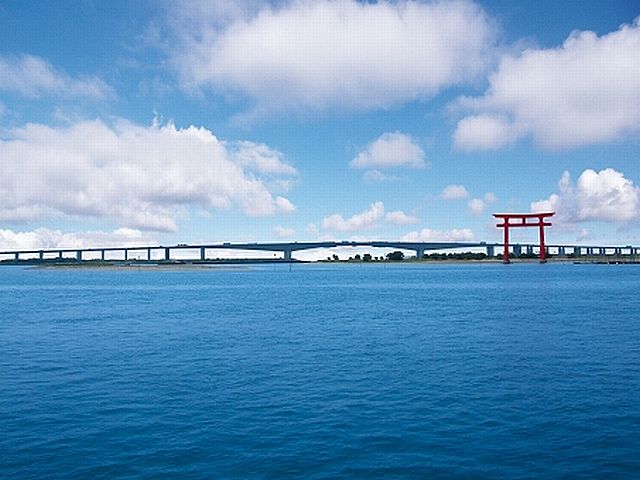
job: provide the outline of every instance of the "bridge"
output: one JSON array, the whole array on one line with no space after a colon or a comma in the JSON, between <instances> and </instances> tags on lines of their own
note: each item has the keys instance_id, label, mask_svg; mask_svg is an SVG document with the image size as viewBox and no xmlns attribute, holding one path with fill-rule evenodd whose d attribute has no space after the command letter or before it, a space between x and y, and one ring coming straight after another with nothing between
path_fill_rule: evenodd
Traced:
<instances>
[{"instance_id":1,"label":"bridge","mask_svg":"<svg viewBox=\"0 0 640 480\"><path fill-rule=\"evenodd\" d=\"M180 244L168 246L159 245L127 247L34 249L0 251L0 263L20 263L24 262L35 263L62 260L75 260L82 263L91 254L93 260L112 261L129 261L133 253L142 254L143 260L171 262L176 260L171 253L184 250L196 253L190 260L203 262L212 259L208 256L209 250L232 250L274 252L282 255L277 261L291 262L296 261L293 257L293 252L316 249L328 249L340 247L365 247L411 251L415 252L416 258L421 258L429 251L472 249L480 249L485 251L488 257L493 257L498 253L504 251L504 243L472 242L414 242L392 241L323 241L319 242L232 243L192 244ZM635 257L640 253L640 247L632 246L572 245L544 245L546 253L561 256L573 255L573 257L613 255ZM517 256L522 254L533 255L541 250L538 244L508 244L507 250ZM116 258L112 258L115 251Z\"/></svg>"},{"instance_id":2,"label":"bridge","mask_svg":"<svg viewBox=\"0 0 640 480\"><path fill-rule=\"evenodd\" d=\"M107 252L121 252L121 260L128 260L132 252L143 252L147 260L151 261L154 257L153 252L161 251L160 259L166 261L172 261L171 252L178 250L188 250L200 252L194 260L207 261L207 250L233 250L279 252L283 255L282 260L290 262L294 260L292 254L297 251L316 249L326 249L340 247L359 247L366 246L374 248L389 248L401 250L414 250L418 258L422 257L426 251L433 250L480 247L486 245L484 242L479 243L467 242L401 242L379 241L324 241L320 242L286 242L264 243L236 243L196 244L179 244L171 246L108 247L102 248L64 248L33 250L22 250L0 251L0 260L4 257L17 261L28 258L32 260L44 260L69 258L70 253L78 261L82 261L87 253L99 253L101 260L105 261Z\"/></svg>"}]
</instances>

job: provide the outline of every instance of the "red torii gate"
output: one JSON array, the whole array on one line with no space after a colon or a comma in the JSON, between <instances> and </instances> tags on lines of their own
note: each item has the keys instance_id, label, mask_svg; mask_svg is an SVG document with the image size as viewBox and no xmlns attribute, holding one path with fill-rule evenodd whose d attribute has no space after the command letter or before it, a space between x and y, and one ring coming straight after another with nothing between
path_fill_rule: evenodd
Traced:
<instances>
[{"instance_id":1,"label":"red torii gate","mask_svg":"<svg viewBox=\"0 0 640 480\"><path fill-rule=\"evenodd\" d=\"M509 228L514 227L539 227L540 251L540 263L546 263L546 249L544 231L544 226L552 226L551 222L545 222L545 218L553 216L556 212L545 212L543 213L534 213L518 214L514 213L502 214L493 214L493 216L503 220L503 223L497 225L498 228L504 228L504 242L503 263L510 263L509 256ZM520 221L515 223L509 223L512 219ZM528 221L528 219L535 219L535 221Z\"/></svg>"}]
</instances>

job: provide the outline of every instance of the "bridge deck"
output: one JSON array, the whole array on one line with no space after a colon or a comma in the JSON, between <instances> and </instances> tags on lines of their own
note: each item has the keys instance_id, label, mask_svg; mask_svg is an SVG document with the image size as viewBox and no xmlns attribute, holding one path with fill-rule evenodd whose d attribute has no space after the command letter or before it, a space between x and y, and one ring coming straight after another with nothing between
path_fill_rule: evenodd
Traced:
<instances>
[{"instance_id":1,"label":"bridge deck","mask_svg":"<svg viewBox=\"0 0 640 480\"><path fill-rule=\"evenodd\" d=\"M488 255L493 256L495 250L505 247L500 243L472 242L415 242L393 241L324 241L320 242L305 242L225 243L161 245L146 245L126 247L57 248L14 250L8 250L0 251L0 256L11 256L18 261L20 257L37 255L42 260L51 255L63 256L72 253L81 261L84 253L100 253L104 260L106 252L124 252L125 260L130 252L146 251L150 261L152 252L163 251L165 260L170 260L170 251L181 250L199 250L201 260L205 259L207 250L236 250L282 252L286 260L292 260L292 252L315 249L328 249L342 247L366 247L416 251L417 257L422 257L426 251L441 250L450 250L466 248L485 248ZM619 254L623 252L636 255L640 252L640 248L629 245L624 246L582 245L572 245L550 244L547 248L563 253L570 251L575 254L606 254L607 250ZM512 244L511 248L519 254L524 250L528 253L540 247L536 244Z\"/></svg>"}]
</instances>

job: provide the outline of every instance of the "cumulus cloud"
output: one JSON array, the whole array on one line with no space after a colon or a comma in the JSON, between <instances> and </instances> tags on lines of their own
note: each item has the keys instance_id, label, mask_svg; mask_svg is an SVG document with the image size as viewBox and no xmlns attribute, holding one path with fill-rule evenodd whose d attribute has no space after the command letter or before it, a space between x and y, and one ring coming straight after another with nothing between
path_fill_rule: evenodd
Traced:
<instances>
[{"instance_id":1,"label":"cumulus cloud","mask_svg":"<svg viewBox=\"0 0 640 480\"><path fill-rule=\"evenodd\" d=\"M419 231L411 232L402 237L401 241L416 242L430 242L467 241L472 241L476 238L470 229L455 229L444 231L439 231L426 228Z\"/></svg>"},{"instance_id":2,"label":"cumulus cloud","mask_svg":"<svg viewBox=\"0 0 640 480\"><path fill-rule=\"evenodd\" d=\"M0 229L0 250L44 250L60 248L86 248L119 247L137 247L145 245L154 245L158 242L137 229L121 228L111 232L97 231L65 233L59 230L52 230L45 228L40 228L32 231L18 232L7 229Z\"/></svg>"},{"instance_id":3,"label":"cumulus cloud","mask_svg":"<svg viewBox=\"0 0 640 480\"><path fill-rule=\"evenodd\" d=\"M492 192L487 192L484 197L484 202L487 204L492 204L496 202L497 202L498 199L496 195Z\"/></svg>"},{"instance_id":4,"label":"cumulus cloud","mask_svg":"<svg viewBox=\"0 0 640 480\"><path fill-rule=\"evenodd\" d=\"M207 89L241 93L255 100L256 111L349 109L364 110L386 108L414 100L428 99L444 88L473 81L487 71L495 42L495 28L483 10L472 1L428 2L410 1L394 2L361 2L354 0L284 0L275 6L246 1L242 7L222 7L219 1L211 11L221 11L217 16L207 13L201 2L174 2L169 21L175 40L170 49L170 59L186 88Z\"/></svg>"},{"instance_id":5,"label":"cumulus cloud","mask_svg":"<svg viewBox=\"0 0 640 480\"><path fill-rule=\"evenodd\" d=\"M397 210L385 213L385 208L383 202L378 201L373 203L365 210L346 219L340 214L333 214L326 217L322 220L321 225L324 230L338 232L351 232L371 229L379 226L380 221L395 225L406 225L419 223L419 218L405 213L401 210ZM309 228L307 229L308 233L318 234L319 230L315 224L310 224Z\"/></svg>"},{"instance_id":6,"label":"cumulus cloud","mask_svg":"<svg viewBox=\"0 0 640 480\"><path fill-rule=\"evenodd\" d=\"M277 194L276 187L262 178L269 171L268 178L296 173L294 169L283 161L281 154L263 145L244 142L238 145L221 142L209 130L192 126L180 129L171 124L144 126L121 120L110 126L97 120L79 122L63 128L32 124L11 131L0 143L0 220L23 221L62 215L81 216L110 219L126 227L148 230L173 231L177 229L176 220L192 205L206 210L235 208L250 216L267 215L295 210L294 205L286 198Z\"/></svg>"},{"instance_id":7,"label":"cumulus cloud","mask_svg":"<svg viewBox=\"0 0 640 480\"><path fill-rule=\"evenodd\" d=\"M490 79L490 85L484 96L477 98L463 98L458 100L458 106L472 110L472 114L460 120L454 135L455 146L467 150L480 150L497 149L528 135L544 148L559 149L614 141L629 135L637 135L640 130L640 65L638 53L640 49L640 17L630 25L622 25L618 30L600 37L591 31L574 31L561 46L551 49L529 49L516 56L506 56Z\"/></svg>"},{"instance_id":8,"label":"cumulus cloud","mask_svg":"<svg viewBox=\"0 0 640 480\"><path fill-rule=\"evenodd\" d=\"M288 227L276 226L273 231L276 236L281 239L284 238L289 238L293 237L296 233L294 229Z\"/></svg>"},{"instance_id":9,"label":"cumulus cloud","mask_svg":"<svg viewBox=\"0 0 640 480\"><path fill-rule=\"evenodd\" d=\"M592 234L588 230L583 228L579 232L576 238L577 241L581 241L590 240L593 238Z\"/></svg>"},{"instance_id":10,"label":"cumulus cloud","mask_svg":"<svg viewBox=\"0 0 640 480\"><path fill-rule=\"evenodd\" d=\"M444 188L441 194L441 198L445 200L455 200L468 198L470 195L466 188L462 185L451 184Z\"/></svg>"},{"instance_id":11,"label":"cumulus cloud","mask_svg":"<svg viewBox=\"0 0 640 480\"><path fill-rule=\"evenodd\" d=\"M372 228L377 226L378 222L384 215L385 211L383 202L378 201L370 205L369 208L360 213L354 215L348 219L339 214L335 214L325 217L322 221L322 227L327 230L343 232L363 230Z\"/></svg>"},{"instance_id":12,"label":"cumulus cloud","mask_svg":"<svg viewBox=\"0 0 640 480\"><path fill-rule=\"evenodd\" d=\"M424 152L420 146L408 135L398 132L385 133L376 140L370 143L366 148L359 152L355 158L349 164L355 168L387 168L404 166L414 168L420 168L425 167Z\"/></svg>"},{"instance_id":13,"label":"cumulus cloud","mask_svg":"<svg viewBox=\"0 0 640 480\"><path fill-rule=\"evenodd\" d=\"M371 170L367 170L363 173L362 178L364 182L370 184L386 182L391 182L404 181L408 178L404 175L400 175L390 174L384 173L376 169Z\"/></svg>"},{"instance_id":14,"label":"cumulus cloud","mask_svg":"<svg viewBox=\"0 0 640 480\"><path fill-rule=\"evenodd\" d=\"M78 97L96 99L103 99L114 95L113 89L97 77L91 76L85 76L73 77L61 70L56 68L44 59L31 55L10 56L0 55L0 90L14 92L23 96L34 98L50 95L76 98Z\"/></svg>"},{"instance_id":15,"label":"cumulus cloud","mask_svg":"<svg viewBox=\"0 0 640 480\"><path fill-rule=\"evenodd\" d=\"M246 141L241 141L234 144L226 144L232 152L238 164L246 168L253 169L261 173L265 173L281 175L289 175L293 176L297 175L296 169L285 162L284 155L280 152L271 148L264 144L257 143Z\"/></svg>"},{"instance_id":16,"label":"cumulus cloud","mask_svg":"<svg viewBox=\"0 0 640 480\"><path fill-rule=\"evenodd\" d=\"M400 210L390 212L386 213L385 217L385 221L392 224L397 225L406 225L419 223L420 220L416 217L411 215L407 215L407 214Z\"/></svg>"},{"instance_id":17,"label":"cumulus cloud","mask_svg":"<svg viewBox=\"0 0 640 480\"><path fill-rule=\"evenodd\" d=\"M316 236L319 234L319 229L317 224L313 223L309 223L307 226L306 231L309 235Z\"/></svg>"},{"instance_id":18,"label":"cumulus cloud","mask_svg":"<svg viewBox=\"0 0 640 480\"><path fill-rule=\"evenodd\" d=\"M480 215L484 212L486 208L486 204L483 199L475 198L468 202L468 206L469 210L472 215Z\"/></svg>"},{"instance_id":19,"label":"cumulus cloud","mask_svg":"<svg viewBox=\"0 0 640 480\"><path fill-rule=\"evenodd\" d=\"M522 135L521 129L511 124L504 116L492 114L481 114L466 117L459 121L456 129L454 133L454 143L457 148L467 151L478 150L493 150L498 149L514 142L519 139Z\"/></svg>"},{"instance_id":20,"label":"cumulus cloud","mask_svg":"<svg viewBox=\"0 0 640 480\"><path fill-rule=\"evenodd\" d=\"M559 193L553 193L547 199L531 203L532 212L556 211L559 223L574 223L586 221L601 221L613 223L624 223L640 218L640 187L636 186L630 179L625 178L623 174L610 168L597 172L589 168L583 172L574 185L568 171L564 173L558 185Z\"/></svg>"}]
</instances>

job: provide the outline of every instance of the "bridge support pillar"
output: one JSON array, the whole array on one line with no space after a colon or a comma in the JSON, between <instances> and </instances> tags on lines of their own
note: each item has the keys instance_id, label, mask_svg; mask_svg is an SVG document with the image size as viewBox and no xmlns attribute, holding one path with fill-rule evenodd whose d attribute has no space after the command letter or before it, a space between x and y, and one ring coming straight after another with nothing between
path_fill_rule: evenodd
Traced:
<instances>
[{"instance_id":1,"label":"bridge support pillar","mask_svg":"<svg viewBox=\"0 0 640 480\"><path fill-rule=\"evenodd\" d=\"M200 249L200 260L203 261L206 259L206 252L204 247L203 247L201 248Z\"/></svg>"},{"instance_id":2,"label":"bridge support pillar","mask_svg":"<svg viewBox=\"0 0 640 480\"><path fill-rule=\"evenodd\" d=\"M39 251L39 259L41 262L44 258L44 253L43 251Z\"/></svg>"},{"instance_id":3,"label":"bridge support pillar","mask_svg":"<svg viewBox=\"0 0 640 480\"><path fill-rule=\"evenodd\" d=\"M123 250L124 254L124 260L127 261L128 259L128 251L129 253L128 249L125 249Z\"/></svg>"},{"instance_id":4,"label":"bridge support pillar","mask_svg":"<svg viewBox=\"0 0 640 480\"><path fill-rule=\"evenodd\" d=\"M76 253L76 260L79 262L83 261L82 260L82 250L77 250Z\"/></svg>"},{"instance_id":5,"label":"bridge support pillar","mask_svg":"<svg viewBox=\"0 0 640 480\"><path fill-rule=\"evenodd\" d=\"M574 256L580 256L582 251L580 247L576 246L573 247L573 252Z\"/></svg>"},{"instance_id":6,"label":"bridge support pillar","mask_svg":"<svg viewBox=\"0 0 640 480\"><path fill-rule=\"evenodd\" d=\"M60 251L58 253L58 259L62 259L63 257L63 253L64 252Z\"/></svg>"},{"instance_id":7,"label":"bridge support pillar","mask_svg":"<svg viewBox=\"0 0 640 480\"><path fill-rule=\"evenodd\" d=\"M150 261L151 259L151 248L147 248L147 260Z\"/></svg>"},{"instance_id":8,"label":"bridge support pillar","mask_svg":"<svg viewBox=\"0 0 640 480\"><path fill-rule=\"evenodd\" d=\"M292 250L290 249L286 249L288 250L284 250L284 260L289 262L292 261Z\"/></svg>"},{"instance_id":9,"label":"bridge support pillar","mask_svg":"<svg viewBox=\"0 0 640 480\"><path fill-rule=\"evenodd\" d=\"M14 255L15 259L15 261L19 261L19 254L17 251Z\"/></svg>"},{"instance_id":10,"label":"bridge support pillar","mask_svg":"<svg viewBox=\"0 0 640 480\"><path fill-rule=\"evenodd\" d=\"M424 248L419 248L417 249L416 250L416 258L419 260L423 259L425 251Z\"/></svg>"},{"instance_id":11,"label":"bridge support pillar","mask_svg":"<svg viewBox=\"0 0 640 480\"><path fill-rule=\"evenodd\" d=\"M566 255L565 247L564 246L560 246L559 248L558 246L558 254L563 256Z\"/></svg>"},{"instance_id":12,"label":"bridge support pillar","mask_svg":"<svg viewBox=\"0 0 640 480\"><path fill-rule=\"evenodd\" d=\"M522 251L522 248L520 244L514 244L513 247L513 254L517 256L521 255Z\"/></svg>"},{"instance_id":13,"label":"bridge support pillar","mask_svg":"<svg viewBox=\"0 0 640 480\"><path fill-rule=\"evenodd\" d=\"M101 260L105 262L106 254L105 250L101 250Z\"/></svg>"},{"instance_id":14,"label":"bridge support pillar","mask_svg":"<svg viewBox=\"0 0 640 480\"><path fill-rule=\"evenodd\" d=\"M170 248L165 248L165 255L164 257L166 261L169 261L170 259Z\"/></svg>"},{"instance_id":15,"label":"bridge support pillar","mask_svg":"<svg viewBox=\"0 0 640 480\"><path fill-rule=\"evenodd\" d=\"M495 256L495 246L493 245L487 245L486 250L486 255L491 258Z\"/></svg>"},{"instance_id":16,"label":"bridge support pillar","mask_svg":"<svg viewBox=\"0 0 640 480\"><path fill-rule=\"evenodd\" d=\"M599 255L604 256L606 255L606 249L604 248L599 248Z\"/></svg>"}]
</instances>

